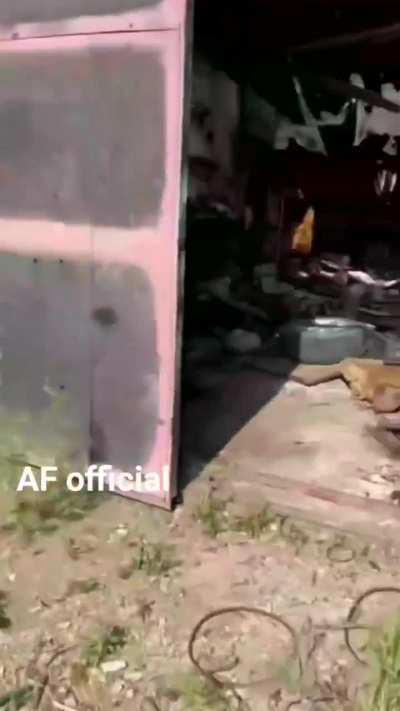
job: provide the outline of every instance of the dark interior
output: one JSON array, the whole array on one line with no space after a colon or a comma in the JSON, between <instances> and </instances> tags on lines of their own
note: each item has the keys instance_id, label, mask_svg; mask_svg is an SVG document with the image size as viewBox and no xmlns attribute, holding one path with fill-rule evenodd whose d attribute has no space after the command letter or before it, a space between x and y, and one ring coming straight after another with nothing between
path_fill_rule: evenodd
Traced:
<instances>
[{"instance_id":1,"label":"dark interior","mask_svg":"<svg viewBox=\"0 0 400 711\"><path fill-rule=\"evenodd\" d=\"M191 127L194 137L190 152L190 195L187 218L184 346L184 409L196 401L209 399L215 409L216 394L232 372L249 368L249 359L291 358L292 366L303 362L300 345L297 359L283 348L279 332L295 321L315 322L315 318L346 319L372 325L376 331L362 355L381 359L394 350L400 339L400 265L399 217L400 73L398 60L400 47L400 8L395 2L368 0L310 0L294 4L250 0L243 2L200 0L195 3ZM234 343L238 330L247 334L247 344ZM249 403L249 417L261 406L257 398L254 407Z\"/></svg>"}]
</instances>

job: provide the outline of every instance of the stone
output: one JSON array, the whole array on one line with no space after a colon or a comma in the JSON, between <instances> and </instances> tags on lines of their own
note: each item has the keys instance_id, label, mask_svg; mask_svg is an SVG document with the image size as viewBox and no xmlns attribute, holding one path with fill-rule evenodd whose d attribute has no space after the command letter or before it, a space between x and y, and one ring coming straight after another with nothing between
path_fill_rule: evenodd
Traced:
<instances>
[{"instance_id":1,"label":"stone","mask_svg":"<svg viewBox=\"0 0 400 711\"><path fill-rule=\"evenodd\" d=\"M68 629L71 627L71 623L70 621L67 621L63 622L57 624L59 625L57 625L59 629L64 630Z\"/></svg>"},{"instance_id":2,"label":"stone","mask_svg":"<svg viewBox=\"0 0 400 711\"><path fill-rule=\"evenodd\" d=\"M125 672L124 678L125 680L130 682L132 683L136 683L142 680L143 678L143 672L139 671L131 671L126 673Z\"/></svg>"},{"instance_id":3,"label":"stone","mask_svg":"<svg viewBox=\"0 0 400 711\"><path fill-rule=\"evenodd\" d=\"M126 669L128 665L126 661L122 660L111 660L101 664L101 670L106 674L118 673Z\"/></svg>"},{"instance_id":4,"label":"stone","mask_svg":"<svg viewBox=\"0 0 400 711\"><path fill-rule=\"evenodd\" d=\"M257 333L237 329L230 333L225 340L225 347L231 352L239 354L246 354L258 350L262 345L262 341L260 337Z\"/></svg>"}]
</instances>

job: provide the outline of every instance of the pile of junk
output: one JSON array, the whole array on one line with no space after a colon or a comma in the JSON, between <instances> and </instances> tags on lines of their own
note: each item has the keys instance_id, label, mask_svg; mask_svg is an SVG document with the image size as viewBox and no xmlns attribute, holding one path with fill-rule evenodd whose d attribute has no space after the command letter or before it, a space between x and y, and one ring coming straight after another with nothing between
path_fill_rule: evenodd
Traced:
<instances>
[{"instance_id":1,"label":"pile of junk","mask_svg":"<svg viewBox=\"0 0 400 711\"><path fill-rule=\"evenodd\" d=\"M349 255L330 253L313 254L309 246L313 223L313 209L308 209L291 234L291 248L282 254L282 236L264 228L259 235L254 227L244 225L226 205L208 200L196 200L189 203L187 218L183 375L184 401L219 387L229 376L241 369L255 368L308 385L313 385L340 377L347 382L354 396L369 403L380 416L379 423L382 431L400 432L400 416L391 414L400 410L400 338L397 331L400 313L400 275L393 274L384 248L371 247L356 264ZM394 433L396 443L400 450L400 441Z\"/></svg>"}]
</instances>

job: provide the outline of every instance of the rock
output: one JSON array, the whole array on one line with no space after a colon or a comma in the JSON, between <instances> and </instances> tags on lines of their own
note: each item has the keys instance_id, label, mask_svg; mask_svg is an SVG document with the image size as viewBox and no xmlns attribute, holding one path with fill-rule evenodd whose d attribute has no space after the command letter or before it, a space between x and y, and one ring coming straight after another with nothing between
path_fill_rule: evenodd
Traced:
<instances>
[{"instance_id":1,"label":"rock","mask_svg":"<svg viewBox=\"0 0 400 711\"><path fill-rule=\"evenodd\" d=\"M124 674L124 679L132 683L136 683L142 680L143 678L143 672L139 671L132 671Z\"/></svg>"},{"instance_id":2,"label":"rock","mask_svg":"<svg viewBox=\"0 0 400 711\"><path fill-rule=\"evenodd\" d=\"M57 625L59 629L64 630L68 629L71 627L71 623L70 621L67 621L63 622L57 624L59 625Z\"/></svg>"},{"instance_id":3,"label":"rock","mask_svg":"<svg viewBox=\"0 0 400 711\"><path fill-rule=\"evenodd\" d=\"M116 535L121 538L125 538L128 536L129 532L129 530L127 526L125 525L119 525L117 529L116 530Z\"/></svg>"},{"instance_id":4,"label":"rock","mask_svg":"<svg viewBox=\"0 0 400 711\"><path fill-rule=\"evenodd\" d=\"M103 673L108 674L117 673L126 669L128 665L126 661L122 660L111 660L101 664L101 669Z\"/></svg>"},{"instance_id":5,"label":"rock","mask_svg":"<svg viewBox=\"0 0 400 711\"><path fill-rule=\"evenodd\" d=\"M186 351L186 358L191 363L200 363L212 361L220 357L222 353L222 347L220 342L217 338L207 337L199 337L193 339L188 343Z\"/></svg>"},{"instance_id":6,"label":"rock","mask_svg":"<svg viewBox=\"0 0 400 711\"><path fill-rule=\"evenodd\" d=\"M261 337L257 333L245 331L238 329L228 335L225 341L225 347L231 352L239 354L244 354L252 352L259 349L262 345Z\"/></svg>"},{"instance_id":7,"label":"rock","mask_svg":"<svg viewBox=\"0 0 400 711\"><path fill-rule=\"evenodd\" d=\"M128 526L124 524L120 524L111 532L106 543L110 544L114 544L118 542L127 538L129 534L129 530Z\"/></svg>"}]
</instances>

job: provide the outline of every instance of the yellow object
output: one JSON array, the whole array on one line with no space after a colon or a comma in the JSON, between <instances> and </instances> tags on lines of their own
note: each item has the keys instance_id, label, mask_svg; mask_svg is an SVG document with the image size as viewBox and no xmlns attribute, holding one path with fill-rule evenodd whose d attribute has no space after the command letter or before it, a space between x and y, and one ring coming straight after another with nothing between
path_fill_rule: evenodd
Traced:
<instances>
[{"instance_id":1,"label":"yellow object","mask_svg":"<svg viewBox=\"0 0 400 711\"><path fill-rule=\"evenodd\" d=\"M301 224L297 228L293 236L292 247L293 250L307 255L311 253L314 235L315 217L315 212L313 208L309 208Z\"/></svg>"}]
</instances>

